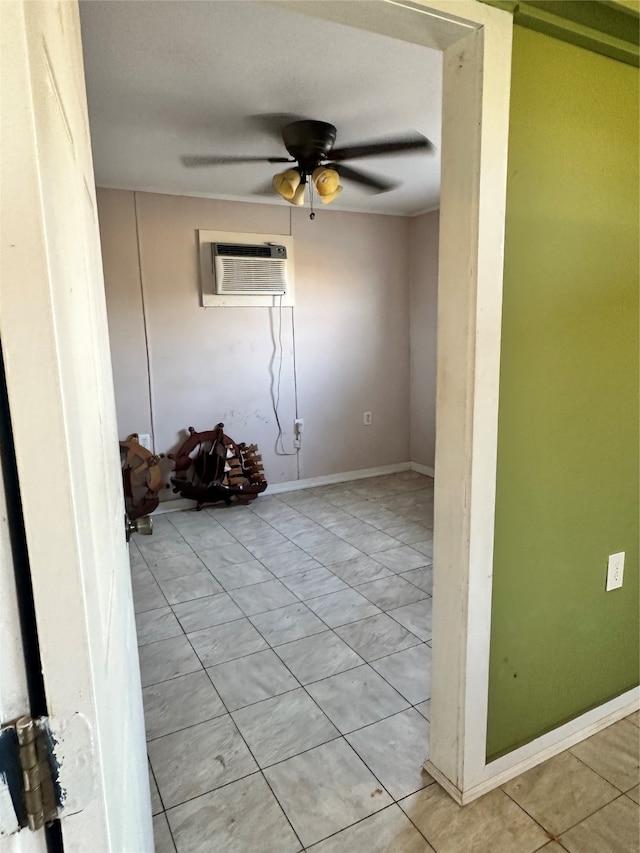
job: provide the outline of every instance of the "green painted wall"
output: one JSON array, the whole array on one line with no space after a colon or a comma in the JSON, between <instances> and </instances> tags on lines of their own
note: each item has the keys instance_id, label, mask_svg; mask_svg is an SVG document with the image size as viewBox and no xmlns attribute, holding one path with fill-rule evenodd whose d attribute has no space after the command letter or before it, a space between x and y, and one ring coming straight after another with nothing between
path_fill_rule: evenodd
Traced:
<instances>
[{"instance_id":1,"label":"green painted wall","mask_svg":"<svg viewBox=\"0 0 640 853\"><path fill-rule=\"evenodd\" d=\"M638 69L517 26L514 30L500 392L498 462L487 757L493 759L639 684L639 318ZM605 593L607 555L626 550L624 588Z\"/></svg>"}]
</instances>

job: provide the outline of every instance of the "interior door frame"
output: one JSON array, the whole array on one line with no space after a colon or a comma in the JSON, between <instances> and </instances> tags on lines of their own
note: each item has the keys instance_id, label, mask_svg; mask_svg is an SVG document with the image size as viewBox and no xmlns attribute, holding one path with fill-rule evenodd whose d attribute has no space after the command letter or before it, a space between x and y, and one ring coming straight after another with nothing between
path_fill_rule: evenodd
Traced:
<instances>
[{"instance_id":1,"label":"interior door frame","mask_svg":"<svg viewBox=\"0 0 640 853\"><path fill-rule=\"evenodd\" d=\"M434 543L434 600L431 719L431 756L425 767L459 804L466 804L636 710L640 705L640 688L633 689L489 763L486 759L493 571L503 273L513 21L511 13L475 0L385 0L381 3L321 2L280 2L281 6L443 51L442 179L440 217Z\"/></svg>"},{"instance_id":2,"label":"interior door frame","mask_svg":"<svg viewBox=\"0 0 640 853\"><path fill-rule=\"evenodd\" d=\"M0 725L15 721L23 715L40 716L48 713L40 663L39 649L23 521L3 360L0 353ZM42 833L20 833L19 822L10 801L9 789L5 779L0 778L0 842L7 853L51 853L60 849L60 827L57 820ZM13 834L2 836L2 832Z\"/></svg>"},{"instance_id":3,"label":"interior door frame","mask_svg":"<svg viewBox=\"0 0 640 853\"><path fill-rule=\"evenodd\" d=\"M471 0L386 0L380 3L293 1L276 5L443 51L443 108L439 262L434 544L434 600L431 717L431 756L425 767L460 804L465 803L502 782L486 763L486 746L496 479L503 266L513 20L509 13Z\"/></svg>"},{"instance_id":4,"label":"interior door frame","mask_svg":"<svg viewBox=\"0 0 640 853\"><path fill-rule=\"evenodd\" d=\"M0 329L22 510L48 713L60 721L80 713L93 735L93 755L68 747L64 756L70 773L85 780L88 802L83 810L68 814L60 823L65 851L151 851L153 847L152 826L142 700L128 556L124 528L124 505L83 65L78 4L67 0L16 0L0 4L2 127L0 199L1 208ZM27 851L30 832L25 830L12 837L12 849Z\"/></svg>"},{"instance_id":5,"label":"interior door frame","mask_svg":"<svg viewBox=\"0 0 640 853\"><path fill-rule=\"evenodd\" d=\"M477 39L469 35L444 50L443 151L438 337L438 377L434 561L435 569L434 638L431 758L426 767L459 804L466 804L633 712L640 706L640 688L634 688L494 760L487 761L487 735L494 545L503 267L513 20L510 11L498 16L487 13L501 10L465 0L419 0L435 10L453 11L480 26ZM462 222L464 228L477 229L477 246L465 240L466 258L455 258ZM471 320L466 336L447 326L449 322L459 323L466 306ZM456 283L461 292L457 316L449 313ZM465 438L454 430L462 425L463 393L467 393ZM466 342L470 350L466 359L455 349ZM466 270L469 276L464 300L460 286ZM457 403L450 398L458 390ZM481 127L474 133L473 121Z\"/></svg>"}]
</instances>

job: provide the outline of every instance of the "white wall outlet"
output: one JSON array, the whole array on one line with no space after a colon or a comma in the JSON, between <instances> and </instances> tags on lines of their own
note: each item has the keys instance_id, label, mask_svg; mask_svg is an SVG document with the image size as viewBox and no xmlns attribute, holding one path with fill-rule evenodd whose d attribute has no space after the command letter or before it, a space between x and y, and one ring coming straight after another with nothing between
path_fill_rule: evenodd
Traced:
<instances>
[{"instance_id":1,"label":"white wall outlet","mask_svg":"<svg viewBox=\"0 0 640 853\"><path fill-rule=\"evenodd\" d=\"M606 591L610 591L622 587L623 583L624 562L625 552L620 552L610 555L609 554L606 587Z\"/></svg>"},{"instance_id":2,"label":"white wall outlet","mask_svg":"<svg viewBox=\"0 0 640 853\"><path fill-rule=\"evenodd\" d=\"M363 418L363 422L365 426L368 426L372 424L372 412L364 412Z\"/></svg>"},{"instance_id":3,"label":"white wall outlet","mask_svg":"<svg viewBox=\"0 0 640 853\"><path fill-rule=\"evenodd\" d=\"M151 439L150 434L138 434L138 443L143 447L152 452Z\"/></svg>"},{"instance_id":4,"label":"white wall outlet","mask_svg":"<svg viewBox=\"0 0 640 853\"><path fill-rule=\"evenodd\" d=\"M294 440L293 444L295 449L300 449L302 442L302 435L304 428L304 420L301 418L296 418L294 421Z\"/></svg>"}]
</instances>

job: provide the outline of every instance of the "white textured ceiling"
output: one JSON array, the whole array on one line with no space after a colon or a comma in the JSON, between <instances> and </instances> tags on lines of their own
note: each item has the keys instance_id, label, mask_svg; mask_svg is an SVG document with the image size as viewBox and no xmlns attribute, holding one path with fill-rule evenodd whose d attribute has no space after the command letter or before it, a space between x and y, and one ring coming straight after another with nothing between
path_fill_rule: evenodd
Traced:
<instances>
[{"instance_id":1,"label":"white textured ceiling","mask_svg":"<svg viewBox=\"0 0 640 853\"><path fill-rule=\"evenodd\" d=\"M387 193L371 195L350 181L332 208L406 215L436 208L439 204L442 67L441 52L250 0L148 0L141 2L90 0L80 3L86 79L97 186L285 203L276 196L254 195L268 185L274 172L284 168L266 163L187 169L178 159L185 154L287 156L282 143L268 132L260 115L287 114L327 121L338 127L337 145L363 142L415 130L427 136L436 146L435 154L392 155L349 161L354 167L403 182L400 188Z\"/></svg>"}]
</instances>

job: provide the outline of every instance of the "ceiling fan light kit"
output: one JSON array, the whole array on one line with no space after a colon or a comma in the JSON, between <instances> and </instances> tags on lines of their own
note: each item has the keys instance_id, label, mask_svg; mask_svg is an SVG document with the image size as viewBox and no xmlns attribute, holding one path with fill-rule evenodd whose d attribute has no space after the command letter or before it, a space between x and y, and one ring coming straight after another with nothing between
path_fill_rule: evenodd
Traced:
<instances>
[{"instance_id":1,"label":"ceiling fan light kit","mask_svg":"<svg viewBox=\"0 0 640 853\"><path fill-rule=\"evenodd\" d=\"M342 191L341 178L353 181L373 192L387 192L397 187L396 183L341 164L345 160L402 153L406 154L421 151L433 152L433 146L429 140L420 134L414 133L400 138L384 140L339 148L334 147L337 132L335 126L325 122L307 119L287 123L281 130L283 143L291 158L275 157L215 157L199 156L181 158L184 166L218 165L249 162L292 163L297 164L274 176L272 182L273 189L285 200L297 206L304 204L306 179L311 178L311 219L315 216L313 212L313 189L324 204L331 204Z\"/></svg>"},{"instance_id":2,"label":"ceiling fan light kit","mask_svg":"<svg viewBox=\"0 0 640 853\"><path fill-rule=\"evenodd\" d=\"M298 206L302 206L304 204L305 194L305 183L301 182L297 188L291 200L290 199L291 204Z\"/></svg>"},{"instance_id":3,"label":"ceiling fan light kit","mask_svg":"<svg viewBox=\"0 0 640 853\"><path fill-rule=\"evenodd\" d=\"M336 170L322 166L319 166L313 171L312 176L314 186L323 203L327 204L334 200L340 193L343 189L340 183L340 176Z\"/></svg>"},{"instance_id":4,"label":"ceiling fan light kit","mask_svg":"<svg viewBox=\"0 0 640 853\"><path fill-rule=\"evenodd\" d=\"M332 193L324 195L320 195L320 199L323 204L329 204L334 201L343 190L343 186L338 186L336 190Z\"/></svg>"},{"instance_id":5,"label":"ceiling fan light kit","mask_svg":"<svg viewBox=\"0 0 640 853\"><path fill-rule=\"evenodd\" d=\"M284 199L288 201L292 200L301 182L301 176L298 170L294 169L289 169L284 172L274 175L272 183L274 190Z\"/></svg>"},{"instance_id":6,"label":"ceiling fan light kit","mask_svg":"<svg viewBox=\"0 0 640 853\"><path fill-rule=\"evenodd\" d=\"M307 183L307 174L299 169L289 169L282 173L276 174L273 178L272 185L275 191L284 199L294 205L300 206L304 203L305 195L305 187ZM328 204L336 199L343 189L339 182L340 177L337 171L320 165L310 175L312 184L322 203Z\"/></svg>"}]
</instances>

